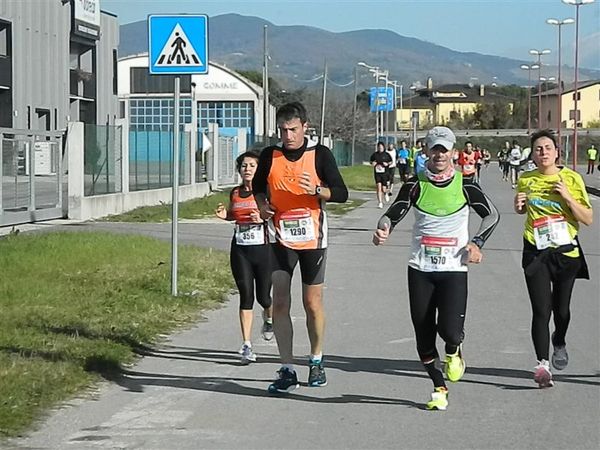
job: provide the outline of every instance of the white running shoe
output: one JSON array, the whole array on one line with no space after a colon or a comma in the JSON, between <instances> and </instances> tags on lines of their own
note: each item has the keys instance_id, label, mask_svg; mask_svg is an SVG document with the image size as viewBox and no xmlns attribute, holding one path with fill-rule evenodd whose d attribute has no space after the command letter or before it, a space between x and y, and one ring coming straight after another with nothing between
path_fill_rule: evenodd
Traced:
<instances>
[{"instance_id":1,"label":"white running shoe","mask_svg":"<svg viewBox=\"0 0 600 450\"><path fill-rule=\"evenodd\" d=\"M378 203L378 208L381 209L383 208L383 203L381 202Z\"/></svg>"},{"instance_id":2,"label":"white running shoe","mask_svg":"<svg viewBox=\"0 0 600 450\"><path fill-rule=\"evenodd\" d=\"M255 362L257 358L256 354L253 352L251 347L245 344L242 348L241 364L243 365L247 365L251 362Z\"/></svg>"},{"instance_id":3,"label":"white running shoe","mask_svg":"<svg viewBox=\"0 0 600 450\"><path fill-rule=\"evenodd\" d=\"M550 370L549 363L546 359L542 359L534 369L534 381L538 384L540 388L546 388L554 386L552 378L552 374Z\"/></svg>"}]
</instances>

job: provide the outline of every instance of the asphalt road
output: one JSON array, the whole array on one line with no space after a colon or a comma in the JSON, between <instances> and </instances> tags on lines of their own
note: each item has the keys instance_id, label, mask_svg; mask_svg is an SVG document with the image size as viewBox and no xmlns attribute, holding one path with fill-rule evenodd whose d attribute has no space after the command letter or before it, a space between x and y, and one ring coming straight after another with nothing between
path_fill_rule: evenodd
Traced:
<instances>
[{"instance_id":1,"label":"asphalt road","mask_svg":"<svg viewBox=\"0 0 600 450\"><path fill-rule=\"evenodd\" d=\"M600 299L600 202L594 197L595 223L580 232L593 279L575 283L571 324L567 340L571 363L565 371L555 373L556 387L540 391L531 376L535 360L529 329L531 314L520 262L523 217L512 213L512 189L500 180L498 169L492 166L484 175L482 184L502 214L500 224L484 249L484 263L471 269L464 350L468 368L463 380L450 386L449 409L444 412L425 411L424 404L429 398L431 384L417 359L407 300L406 269L412 214L397 227L387 245L377 248L371 244L371 232L380 214L372 194L363 194L371 200L344 218L332 220L325 295L328 323L324 354L329 386L308 389L306 360L309 349L298 283L293 284L293 312L296 350L299 378L305 385L286 397L269 395L266 389L279 367L275 342L263 342L255 326L254 350L260 355L256 364L239 366L240 339L235 295L222 309L207 312L204 320L172 336L116 381L103 383L96 392L56 410L31 435L8 443L15 448L56 449L88 449L111 448L146 449L251 448L404 449L429 448L460 449L600 449ZM231 225L214 222L181 224L179 242L228 249ZM170 225L129 225L100 223L69 227L145 233L169 240Z\"/></svg>"}]
</instances>

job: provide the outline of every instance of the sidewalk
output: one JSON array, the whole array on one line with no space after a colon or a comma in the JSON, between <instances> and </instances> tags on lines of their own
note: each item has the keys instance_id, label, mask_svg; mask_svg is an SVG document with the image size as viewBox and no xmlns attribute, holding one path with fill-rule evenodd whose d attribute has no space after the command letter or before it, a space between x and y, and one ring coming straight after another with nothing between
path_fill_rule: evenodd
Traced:
<instances>
[{"instance_id":1,"label":"sidewalk","mask_svg":"<svg viewBox=\"0 0 600 450\"><path fill-rule=\"evenodd\" d=\"M91 396L73 401L56 411L32 435L8 442L15 448L58 449L125 448L129 449L268 448L314 449L439 448L451 449L482 448L600 448L598 421L600 417L600 313L598 305L600 262L600 202L594 197L595 224L580 233L593 280L577 282L574 293L573 314L568 340L571 362L567 369L556 375L556 388L539 391L532 379L534 360L529 328L531 312L520 265L522 217L512 213L512 189L500 180L498 170L483 171L482 185L502 213L500 225L484 249L484 263L470 270L470 293L464 350L468 369L462 382L450 385L449 409L445 412L424 411L432 386L418 361L408 309L406 273L412 213L396 228L387 245L377 248L371 244L371 233L382 211L376 208L373 193L370 201L344 218L331 220L331 235L324 295L328 320L324 359L330 385L322 388L306 388L308 343L297 273L292 291L292 314L295 327L295 351L301 388L286 397L271 396L265 390L279 368L276 343L262 341L255 326L254 347L259 356L258 363L240 367L237 351L240 345L237 314L238 300L235 296L223 308L205 313L205 320L172 336L114 382L105 382ZM182 224L180 242L227 248L232 228L224 223ZM166 240L170 237L170 224L140 226L127 230L121 224L99 223L80 227L150 234Z\"/></svg>"}]
</instances>

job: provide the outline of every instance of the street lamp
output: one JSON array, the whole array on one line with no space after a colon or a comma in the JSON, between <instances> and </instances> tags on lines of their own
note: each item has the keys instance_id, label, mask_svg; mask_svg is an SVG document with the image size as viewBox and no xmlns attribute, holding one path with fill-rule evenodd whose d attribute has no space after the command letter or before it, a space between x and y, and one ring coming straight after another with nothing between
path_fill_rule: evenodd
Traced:
<instances>
[{"instance_id":1,"label":"street lamp","mask_svg":"<svg viewBox=\"0 0 600 450\"><path fill-rule=\"evenodd\" d=\"M577 146L578 142L577 137L577 132L579 116L578 105L578 47L579 25L579 6L592 3L596 0L562 0L563 3L576 6L576 19L575 23L576 25L575 48L575 66L574 89L574 121L573 144L573 170L576 170L577 158Z\"/></svg>"},{"instance_id":2,"label":"street lamp","mask_svg":"<svg viewBox=\"0 0 600 450\"><path fill-rule=\"evenodd\" d=\"M393 92L393 96L394 124L394 129L395 139L397 139L398 126L398 120L396 112L397 92L397 88L400 88L400 116L402 116L402 110L403 106L402 101L402 93L403 87L398 81L394 80L388 80L389 84L391 84L394 88Z\"/></svg>"},{"instance_id":3,"label":"street lamp","mask_svg":"<svg viewBox=\"0 0 600 450\"><path fill-rule=\"evenodd\" d=\"M550 54L552 50L546 49L542 50L532 49L528 52L532 55L537 56L538 72L538 121L537 126L539 130L541 127L541 79L540 81L541 73L541 65L542 67L541 56L543 55Z\"/></svg>"},{"instance_id":4,"label":"street lamp","mask_svg":"<svg viewBox=\"0 0 600 450\"><path fill-rule=\"evenodd\" d=\"M376 142L379 142L379 114L377 110L378 103L377 101L375 109L376 127ZM379 71L379 67L377 66L373 66L369 65L364 62L358 62L357 65L363 67L367 68L370 72L374 71L378 72ZM376 77L377 89L379 81L377 75Z\"/></svg>"},{"instance_id":5,"label":"street lamp","mask_svg":"<svg viewBox=\"0 0 600 450\"><path fill-rule=\"evenodd\" d=\"M548 85L549 81L551 83L556 81L556 77L550 76L552 77L540 77L541 82L544 83L545 100L544 101L544 110L550 110L549 106L548 95ZM550 128L550 121L547 117L549 116L546 113L545 128Z\"/></svg>"},{"instance_id":6,"label":"street lamp","mask_svg":"<svg viewBox=\"0 0 600 450\"><path fill-rule=\"evenodd\" d=\"M528 72L528 87L527 85L528 91L528 134L532 133L531 132L531 70L535 70L540 68L538 64L526 65L528 64L524 64L519 67L521 68L521 69L529 71Z\"/></svg>"},{"instance_id":7,"label":"street lamp","mask_svg":"<svg viewBox=\"0 0 600 450\"><path fill-rule=\"evenodd\" d=\"M562 95L561 72L561 68L562 64L561 59L561 40L562 26L574 23L576 21L571 18L562 19L562 20L551 18L546 20L547 24L558 26L558 75L557 73L558 78L557 82L558 86L557 100L557 131L558 137L559 149L562 149L561 131L562 125Z\"/></svg>"}]
</instances>

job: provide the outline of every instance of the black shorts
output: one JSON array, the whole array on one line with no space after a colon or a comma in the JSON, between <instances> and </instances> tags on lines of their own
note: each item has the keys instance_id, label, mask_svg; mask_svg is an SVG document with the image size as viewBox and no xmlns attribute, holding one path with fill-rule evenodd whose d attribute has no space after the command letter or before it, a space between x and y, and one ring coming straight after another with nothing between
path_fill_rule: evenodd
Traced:
<instances>
[{"instance_id":1,"label":"black shorts","mask_svg":"<svg viewBox=\"0 0 600 450\"><path fill-rule=\"evenodd\" d=\"M291 277L298 262L300 263L300 267L302 282L307 285L316 285L324 283L327 249L319 249L297 250L289 248L278 243L273 246L274 262L273 271L281 270L287 272Z\"/></svg>"},{"instance_id":2,"label":"black shorts","mask_svg":"<svg viewBox=\"0 0 600 450\"><path fill-rule=\"evenodd\" d=\"M388 173L389 179L387 180L392 181L394 180L395 170L395 166L390 166L388 169Z\"/></svg>"},{"instance_id":3,"label":"black shorts","mask_svg":"<svg viewBox=\"0 0 600 450\"><path fill-rule=\"evenodd\" d=\"M389 177L387 170L383 173L375 173L374 176L375 182L376 184L380 183L384 185L388 183Z\"/></svg>"}]
</instances>

